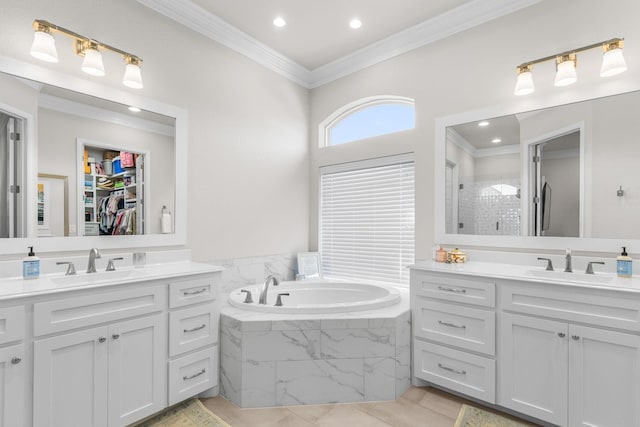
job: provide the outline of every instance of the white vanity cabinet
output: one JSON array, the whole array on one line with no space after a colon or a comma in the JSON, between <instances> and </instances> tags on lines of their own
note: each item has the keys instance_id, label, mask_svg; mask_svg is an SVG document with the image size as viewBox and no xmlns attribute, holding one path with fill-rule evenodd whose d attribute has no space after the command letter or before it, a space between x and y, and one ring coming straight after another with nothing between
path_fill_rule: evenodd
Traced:
<instances>
[{"instance_id":1,"label":"white vanity cabinet","mask_svg":"<svg viewBox=\"0 0 640 427\"><path fill-rule=\"evenodd\" d=\"M501 289L504 312L500 314L499 338L498 404L560 426L640 426L640 328L638 324L640 307L638 295L616 295L615 291L592 290L560 289L546 285L533 286L504 284ZM609 324L612 328L601 328L601 324ZM613 330L614 326L628 331Z\"/></svg>"},{"instance_id":2,"label":"white vanity cabinet","mask_svg":"<svg viewBox=\"0 0 640 427\"><path fill-rule=\"evenodd\" d=\"M164 311L166 302L166 286L157 284L133 289L98 293L34 304L34 328L37 334L34 343L34 426L124 426L158 411L166 406L166 323ZM90 325L101 325L78 331L72 328ZM55 335L44 339L37 336L53 331Z\"/></svg>"},{"instance_id":3,"label":"white vanity cabinet","mask_svg":"<svg viewBox=\"0 0 640 427\"><path fill-rule=\"evenodd\" d=\"M219 284L218 276L172 281L169 286L169 406L211 388L217 385L218 371L218 358L219 302L217 298Z\"/></svg>"},{"instance_id":4,"label":"white vanity cabinet","mask_svg":"<svg viewBox=\"0 0 640 427\"><path fill-rule=\"evenodd\" d=\"M632 289L620 289L525 280L515 277L509 280L499 268L495 279L485 272L489 267L481 265L476 272L472 266L430 266L426 269L411 268L411 299L413 322L414 378L559 426L580 427L640 427L640 291Z\"/></svg>"},{"instance_id":5,"label":"white vanity cabinet","mask_svg":"<svg viewBox=\"0 0 640 427\"><path fill-rule=\"evenodd\" d=\"M465 278L421 271L411 270L411 296L414 354L414 377L493 403L495 402L495 285L492 281L475 278Z\"/></svg>"},{"instance_id":6,"label":"white vanity cabinet","mask_svg":"<svg viewBox=\"0 0 640 427\"><path fill-rule=\"evenodd\" d=\"M25 406L26 376L25 343L25 309L23 305L0 308L0 323L3 327L0 331L0 384L0 426L4 427L25 425Z\"/></svg>"}]
</instances>

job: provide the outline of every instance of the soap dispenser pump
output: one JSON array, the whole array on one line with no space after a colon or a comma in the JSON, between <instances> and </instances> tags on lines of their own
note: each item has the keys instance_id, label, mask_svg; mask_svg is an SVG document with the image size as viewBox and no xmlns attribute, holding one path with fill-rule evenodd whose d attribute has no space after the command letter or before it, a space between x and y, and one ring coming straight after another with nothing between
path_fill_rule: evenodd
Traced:
<instances>
[{"instance_id":1,"label":"soap dispenser pump","mask_svg":"<svg viewBox=\"0 0 640 427\"><path fill-rule=\"evenodd\" d=\"M621 255L617 257L616 268L617 275L620 277L632 277L632 259L626 251L626 247L623 248Z\"/></svg>"},{"instance_id":2,"label":"soap dispenser pump","mask_svg":"<svg viewBox=\"0 0 640 427\"><path fill-rule=\"evenodd\" d=\"M39 277L40 269L40 262L39 258L35 256L35 254L33 250L33 246L30 246L28 256L23 259L23 279L35 279Z\"/></svg>"}]
</instances>

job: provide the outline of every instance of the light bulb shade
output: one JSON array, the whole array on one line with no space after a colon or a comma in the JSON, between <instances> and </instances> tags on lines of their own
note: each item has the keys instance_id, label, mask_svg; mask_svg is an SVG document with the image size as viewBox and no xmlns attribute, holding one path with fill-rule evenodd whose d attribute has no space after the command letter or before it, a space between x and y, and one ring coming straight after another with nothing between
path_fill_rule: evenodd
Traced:
<instances>
[{"instance_id":1,"label":"light bulb shade","mask_svg":"<svg viewBox=\"0 0 640 427\"><path fill-rule=\"evenodd\" d=\"M138 65L131 63L127 63L125 69L123 80L123 84L128 87L136 89L140 89L143 88L143 84L140 67Z\"/></svg>"},{"instance_id":2,"label":"light bulb shade","mask_svg":"<svg viewBox=\"0 0 640 427\"><path fill-rule=\"evenodd\" d=\"M101 54L98 50L93 48L89 48L84 51L84 59L81 68L85 73L95 76L104 76L105 72Z\"/></svg>"},{"instance_id":3,"label":"light bulb shade","mask_svg":"<svg viewBox=\"0 0 640 427\"><path fill-rule=\"evenodd\" d=\"M627 70L626 62L625 62L622 50L621 48L617 48L606 51L603 56L603 60L601 69L600 74L601 77L608 77L616 75L621 73Z\"/></svg>"},{"instance_id":4,"label":"light bulb shade","mask_svg":"<svg viewBox=\"0 0 640 427\"><path fill-rule=\"evenodd\" d=\"M575 65L575 58L571 59L568 59L558 63L557 68L554 85L558 87L565 86L575 83L577 81L577 77Z\"/></svg>"},{"instance_id":5,"label":"light bulb shade","mask_svg":"<svg viewBox=\"0 0 640 427\"><path fill-rule=\"evenodd\" d=\"M31 55L41 60L49 62L58 62L58 57L55 45L55 40L52 34L42 31L35 31L33 41L30 52Z\"/></svg>"},{"instance_id":6,"label":"light bulb shade","mask_svg":"<svg viewBox=\"0 0 640 427\"><path fill-rule=\"evenodd\" d=\"M534 92L535 90L531 71L523 71L518 73L516 85L514 92L515 96L520 96L530 94Z\"/></svg>"}]
</instances>

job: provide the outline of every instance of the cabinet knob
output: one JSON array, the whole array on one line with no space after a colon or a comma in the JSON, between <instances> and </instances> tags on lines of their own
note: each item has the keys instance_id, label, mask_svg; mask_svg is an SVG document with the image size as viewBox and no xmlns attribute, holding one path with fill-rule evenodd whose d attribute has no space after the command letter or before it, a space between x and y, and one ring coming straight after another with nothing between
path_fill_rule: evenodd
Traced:
<instances>
[{"instance_id":1,"label":"cabinet knob","mask_svg":"<svg viewBox=\"0 0 640 427\"><path fill-rule=\"evenodd\" d=\"M21 362L21 358L17 357L12 357L11 362L11 363L15 365L15 364L19 364Z\"/></svg>"},{"instance_id":2,"label":"cabinet knob","mask_svg":"<svg viewBox=\"0 0 640 427\"><path fill-rule=\"evenodd\" d=\"M120 335L121 334L112 334L112 338L115 340L119 339Z\"/></svg>"},{"instance_id":3,"label":"cabinet knob","mask_svg":"<svg viewBox=\"0 0 640 427\"><path fill-rule=\"evenodd\" d=\"M580 337L576 335L572 335L571 339L572 338L575 342L576 341L580 340Z\"/></svg>"},{"instance_id":4,"label":"cabinet knob","mask_svg":"<svg viewBox=\"0 0 640 427\"><path fill-rule=\"evenodd\" d=\"M104 343L106 341L106 337L99 337L98 340L99 343Z\"/></svg>"},{"instance_id":5,"label":"cabinet knob","mask_svg":"<svg viewBox=\"0 0 640 427\"><path fill-rule=\"evenodd\" d=\"M557 335L561 338L563 338L567 335L565 333L561 332L560 331Z\"/></svg>"}]
</instances>

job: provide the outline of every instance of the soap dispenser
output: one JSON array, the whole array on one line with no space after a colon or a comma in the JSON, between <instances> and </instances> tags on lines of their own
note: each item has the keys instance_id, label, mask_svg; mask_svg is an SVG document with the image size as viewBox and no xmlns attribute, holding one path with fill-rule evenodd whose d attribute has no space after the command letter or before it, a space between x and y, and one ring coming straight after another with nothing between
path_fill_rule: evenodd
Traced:
<instances>
[{"instance_id":1,"label":"soap dispenser","mask_svg":"<svg viewBox=\"0 0 640 427\"><path fill-rule=\"evenodd\" d=\"M28 256L23 259L23 279L35 279L39 277L40 269L40 262L39 258L35 256L35 254L33 250L33 246L30 246Z\"/></svg>"},{"instance_id":2,"label":"soap dispenser","mask_svg":"<svg viewBox=\"0 0 640 427\"><path fill-rule=\"evenodd\" d=\"M628 254L626 251L626 247L623 248L621 255L617 257L616 267L617 275L620 277L632 277L632 258L628 256Z\"/></svg>"}]
</instances>

